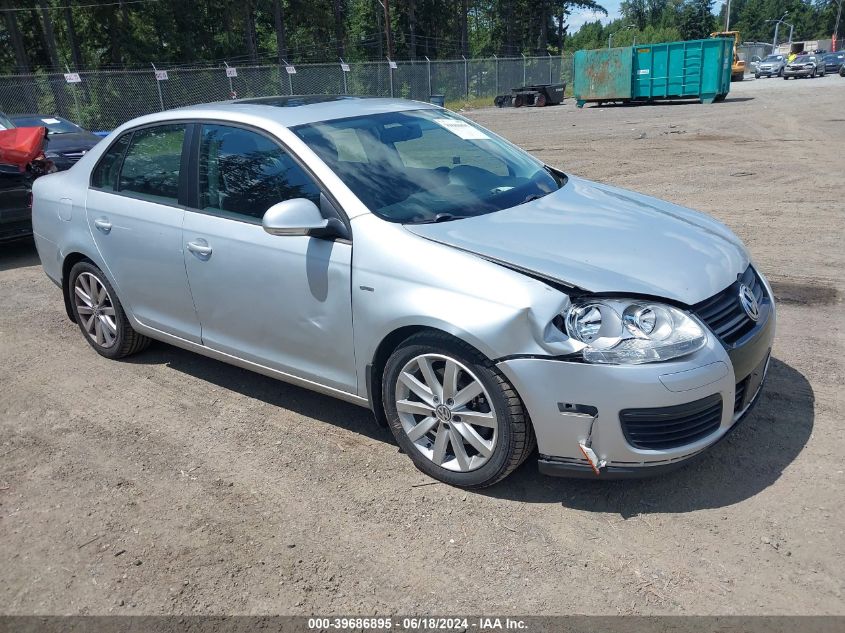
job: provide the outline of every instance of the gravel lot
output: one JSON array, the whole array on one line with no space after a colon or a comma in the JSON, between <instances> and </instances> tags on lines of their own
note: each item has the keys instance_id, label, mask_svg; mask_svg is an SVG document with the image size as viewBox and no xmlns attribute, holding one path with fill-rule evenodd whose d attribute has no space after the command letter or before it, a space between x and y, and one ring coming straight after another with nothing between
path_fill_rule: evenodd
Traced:
<instances>
[{"instance_id":1,"label":"gravel lot","mask_svg":"<svg viewBox=\"0 0 845 633\"><path fill-rule=\"evenodd\" d=\"M550 163L578 175L638 190L711 213L737 231L772 282L780 302L778 338L764 399L740 429L697 464L659 479L617 483L543 478L528 462L506 482L479 494L428 483L365 410L161 344L123 363L97 357L64 314L60 293L43 274L31 243L0 249L0 612L8 614L334 613L705 614L844 614L843 363L845 78L830 76L809 81L758 80L734 85L726 103L576 109L570 101L560 108L474 111L471 116Z\"/></svg>"}]
</instances>

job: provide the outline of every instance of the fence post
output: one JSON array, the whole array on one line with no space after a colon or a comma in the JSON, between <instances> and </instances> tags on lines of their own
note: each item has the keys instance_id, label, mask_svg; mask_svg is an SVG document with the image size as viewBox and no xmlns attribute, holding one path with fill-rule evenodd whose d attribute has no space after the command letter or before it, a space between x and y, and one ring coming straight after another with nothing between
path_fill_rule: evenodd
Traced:
<instances>
[{"instance_id":1,"label":"fence post","mask_svg":"<svg viewBox=\"0 0 845 633\"><path fill-rule=\"evenodd\" d=\"M282 59L285 68L285 72L287 75L288 81L289 95L293 95L292 82L292 78L291 74L287 72L287 67L289 66L288 62L284 59Z\"/></svg>"},{"instance_id":2,"label":"fence post","mask_svg":"<svg viewBox=\"0 0 845 633\"><path fill-rule=\"evenodd\" d=\"M526 76L527 68L526 63L527 63L525 54L521 53L523 60L523 80L522 84L524 87L527 83L527 74Z\"/></svg>"},{"instance_id":3,"label":"fence post","mask_svg":"<svg viewBox=\"0 0 845 633\"><path fill-rule=\"evenodd\" d=\"M463 54L462 56L464 63L464 72L465 94L466 98L470 97L469 96L468 75L468 63L466 58Z\"/></svg>"},{"instance_id":4,"label":"fence post","mask_svg":"<svg viewBox=\"0 0 845 633\"><path fill-rule=\"evenodd\" d=\"M428 86L428 99L429 101L432 93L431 67L431 63L429 58L426 55L425 57L427 64Z\"/></svg>"},{"instance_id":5,"label":"fence post","mask_svg":"<svg viewBox=\"0 0 845 633\"><path fill-rule=\"evenodd\" d=\"M156 82L157 88L160 104L160 111L164 111L163 98L162 94L160 81L156 75ZM154 74L157 73L157 69L151 61L151 65L154 70Z\"/></svg>"},{"instance_id":6,"label":"fence post","mask_svg":"<svg viewBox=\"0 0 845 633\"><path fill-rule=\"evenodd\" d=\"M550 53L548 53L549 63L549 84L553 83L552 57Z\"/></svg>"},{"instance_id":7,"label":"fence post","mask_svg":"<svg viewBox=\"0 0 845 633\"><path fill-rule=\"evenodd\" d=\"M74 99L78 125L87 125L87 122L83 122L81 118L81 113L77 96L76 89L75 85L71 85L71 90ZM69 73L71 72L67 64L66 65L66 72ZM56 105L58 109L58 104L56 104Z\"/></svg>"},{"instance_id":8,"label":"fence post","mask_svg":"<svg viewBox=\"0 0 845 633\"><path fill-rule=\"evenodd\" d=\"M343 58L340 58L341 64L341 70L343 78L343 87L344 95L348 94L347 77L347 73L343 68L343 64L345 64Z\"/></svg>"},{"instance_id":9,"label":"fence post","mask_svg":"<svg viewBox=\"0 0 845 633\"><path fill-rule=\"evenodd\" d=\"M231 98L234 92L232 78L227 74L228 81L230 89L229 94L230 92L230 98ZM229 67L228 63L224 60L224 64L227 69L229 68Z\"/></svg>"},{"instance_id":10,"label":"fence post","mask_svg":"<svg viewBox=\"0 0 845 633\"><path fill-rule=\"evenodd\" d=\"M498 96L499 92L499 61L497 55L494 54L495 66L495 92L494 96Z\"/></svg>"},{"instance_id":11,"label":"fence post","mask_svg":"<svg viewBox=\"0 0 845 633\"><path fill-rule=\"evenodd\" d=\"M390 89L390 95L392 99L394 95L393 68L389 57L387 58L388 62L389 81Z\"/></svg>"}]
</instances>

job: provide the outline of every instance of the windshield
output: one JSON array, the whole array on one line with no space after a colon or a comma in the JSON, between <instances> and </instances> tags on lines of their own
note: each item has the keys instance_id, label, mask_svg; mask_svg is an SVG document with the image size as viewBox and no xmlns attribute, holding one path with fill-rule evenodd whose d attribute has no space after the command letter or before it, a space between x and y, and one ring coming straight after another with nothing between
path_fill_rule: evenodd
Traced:
<instances>
[{"instance_id":1,"label":"windshield","mask_svg":"<svg viewBox=\"0 0 845 633\"><path fill-rule=\"evenodd\" d=\"M555 175L540 162L475 125L444 110L426 109L369 115L294 127L293 131L308 144L372 212L385 220L404 223L418 223L444 221L494 212L544 196L560 188L565 178Z\"/></svg>"},{"instance_id":2,"label":"windshield","mask_svg":"<svg viewBox=\"0 0 845 633\"><path fill-rule=\"evenodd\" d=\"M0 113L0 129L11 129L16 126L4 115Z\"/></svg>"},{"instance_id":3,"label":"windshield","mask_svg":"<svg viewBox=\"0 0 845 633\"><path fill-rule=\"evenodd\" d=\"M766 57L764 61L769 62L775 62L782 61L783 57L782 56L778 56L772 55L774 56L770 56Z\"/></svg>"},{"instance_id":4,"label":"windshield","mask_svg":"<svg viewBox=\"0 0 845 633\"><path fill-rule=\"evenodd\" d=\"M800 63L812 61L810 57L805 55L806 56L799 56L793 61L796 63Z\"/></svg>"},{"instance_id":5,"label":"windshield","mask_svg":"<svg viewBox=\"0 0 845 633\"><path fill-rule=\"evenodd\" d=\"M15 124L19 127L46 127L49 134L78 133L84 131L71 122L59 117L43 116L34 115L30 116L17 116L13 117Z\"/></svg>"}]
</instances>

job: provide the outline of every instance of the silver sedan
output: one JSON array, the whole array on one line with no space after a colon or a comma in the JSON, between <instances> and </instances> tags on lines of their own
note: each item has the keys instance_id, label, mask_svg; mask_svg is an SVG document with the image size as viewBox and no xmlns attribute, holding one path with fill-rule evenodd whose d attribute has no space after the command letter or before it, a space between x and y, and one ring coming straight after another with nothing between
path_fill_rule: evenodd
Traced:
<instances>
[{"instance_id":1,"label":"silver sedan","mask_svg":"<svg viewBox=\"0 0 845 633\"><path fill-rule=\"evenodd\" d=\"M114 360L140 351L155 339L370 408L418 468L441 481L468 488L488 486L506 477L538 448L540 469L550 474L606 478L640 476L674 468L725 437L748 411L760 394L776 325L772 291L735 234L704 214L628 191L593 183L544 164L487 130L442 108L412 101L337 97L276 97L198 106L146 116L123 124L68 171L36 181L32 223L44 271L61 289L67 313L96 352Z\"/></svg>"}]
</instances>

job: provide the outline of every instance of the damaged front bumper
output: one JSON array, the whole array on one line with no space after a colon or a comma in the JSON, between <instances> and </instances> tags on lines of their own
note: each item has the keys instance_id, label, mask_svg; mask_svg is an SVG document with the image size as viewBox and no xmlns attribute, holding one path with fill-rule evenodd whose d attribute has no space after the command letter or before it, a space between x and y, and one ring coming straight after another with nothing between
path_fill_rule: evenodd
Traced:
<instances>
[{"instance_id":1,"label":"damaged front bumper","mask_svg":"<svg viewBox=\"0 0 845 633\"><path fill-rule=\"evenodd\" d=\"M570 477L631 478L651 476L679 467L709 448L728 434L756 403L766 374L775 327L773 314L741 348L728 350L710 333L706 347L689 356L672 362L632 365L601 365L546 358L513 358L500 361L498 365L519 393L533 423L540 455L539 468L545 474Z\"/></svg>"}]
</instances>

